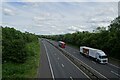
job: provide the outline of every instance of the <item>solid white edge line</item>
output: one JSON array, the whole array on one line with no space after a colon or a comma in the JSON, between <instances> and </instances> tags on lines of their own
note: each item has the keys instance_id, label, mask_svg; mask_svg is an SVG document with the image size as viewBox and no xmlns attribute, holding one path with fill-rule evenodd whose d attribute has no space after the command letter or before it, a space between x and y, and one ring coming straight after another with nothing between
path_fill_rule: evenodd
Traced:
<instances>
[{"instance_id":1,"label":"solid white edge line","mask_svg":"<svg viewBox=\"0 0 120 80\"><path fill-rule=\"evenodd\" d=\"M81 70L79 69L81 68L79 68L71 61L64 55L60 52L67 60L71 63L80 71L88 78L90 79L90 77L85 73Z\"/></svg>"},{"instance_id":2,"label":"solid white edge line","mask_svg":"<svg viewBox=\"0 0 120 80\"><path fill-rule=\"evenodd\" d=\"M97 71L89 66L83 62L84 64L94 70L96 71L94 72L96 72L108 80L109 80L109 79ZM67 53L69 53L69 55L75 58L79 61L80 61L80 60L72 55L68 52L66 50L62 49L63 50ZM82 62L82 61L81 60L81 62Z\"/></svg>"},{"instance_id":3,"label":"solid white edge line","mask_svg":"<svg viewBox=\"0 0 120 80\"><path fill-rule=\"evenodd\" d=\"M54 76L52 67L50 61L48 54L47 48L46 47L44 43L42 44L44 45L47 56L50 68L53 80L54 80L55 77Z\"/></svg>"}]
</instances>

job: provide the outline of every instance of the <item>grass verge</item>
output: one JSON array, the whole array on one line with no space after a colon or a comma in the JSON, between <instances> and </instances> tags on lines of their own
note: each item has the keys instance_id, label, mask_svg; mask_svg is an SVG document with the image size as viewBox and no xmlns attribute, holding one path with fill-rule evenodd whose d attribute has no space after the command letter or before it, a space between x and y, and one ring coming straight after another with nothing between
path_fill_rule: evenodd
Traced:
<instances>
[{"instance_id":1,"label":"grass verge","mask_svg":"<svg viewBox=\"0 0 120 80\"><path fill-rule=\"evenodd\" d=\"M2 64L2 78L35 78L37 75L37 70L39 66L39 62L40 58L39 60L40 56L40 46L39 42L30 42L32 43L28 43L26 46L26 50L27 50L29 56L28 57L25 63L20 64L16 63L7 62L7 63Z\"/></svg>"}]
</instances>

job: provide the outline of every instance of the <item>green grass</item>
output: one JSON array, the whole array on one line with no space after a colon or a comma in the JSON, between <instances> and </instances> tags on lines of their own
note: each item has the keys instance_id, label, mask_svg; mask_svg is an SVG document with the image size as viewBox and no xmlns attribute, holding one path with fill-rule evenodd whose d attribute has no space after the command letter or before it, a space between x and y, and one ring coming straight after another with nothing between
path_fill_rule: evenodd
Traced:
<instances>
[{"instance_id":1,"label":"green grass","mask_svg":"<svg viewBox=\"0 0 120 80\"><path fill-rule=\"evenodd\" d=\"M26 45L26 49L28 52L29 57L27 58L26 62L21 64L8 62L3 64L2 67L2 77L5 78L35 78L37 75L37 70L39 66L39 62L40 58L39 60L40 56L40 46L38 42L34 42L30 43Z\"/></svg>"}]
</instances>

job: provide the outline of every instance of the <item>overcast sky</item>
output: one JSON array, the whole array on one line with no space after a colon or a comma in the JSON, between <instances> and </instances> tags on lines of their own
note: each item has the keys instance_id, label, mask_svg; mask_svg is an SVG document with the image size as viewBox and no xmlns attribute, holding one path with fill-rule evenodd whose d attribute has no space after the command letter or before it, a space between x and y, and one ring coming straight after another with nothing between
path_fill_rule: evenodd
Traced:
<instances>
[{"instance_id":1,"label":"overcast sky","mask_svg":"<svg viewBox=\"0 0 120 80\"><path fill-rule=\"evenodd\" d=\"M41 2L43 1L39 2L36 0L16 0L16 2L13 1L15 0L4 0L3 4L2 2L2 7L0 7L1 10L2 8L2 22L1 21L0 24L2 23L2 27L3 26L6 26L13 27L21 31L26 31L34 33L41 35L55 34L59 34L72 33L76 31L92 31L97 28L96 27L100 26L104 26L106 27L110 24L110 20L111 21L118 16L118 0L114 0L115 2L112 0L106 0L106 2L99 2L102 0L92 0L90 3L90 0L81 0L81 2L74 2L71 0L66 0L66 2L61 2L57 0L54 1L56 2ZM29 2L31 1L35 1L36 2ZM79 1L78 0L74 0L75 1ZM51 0L46 0L49 1ZM112 2L109 2L110 1Z\"/></svg>"}]
</instances>

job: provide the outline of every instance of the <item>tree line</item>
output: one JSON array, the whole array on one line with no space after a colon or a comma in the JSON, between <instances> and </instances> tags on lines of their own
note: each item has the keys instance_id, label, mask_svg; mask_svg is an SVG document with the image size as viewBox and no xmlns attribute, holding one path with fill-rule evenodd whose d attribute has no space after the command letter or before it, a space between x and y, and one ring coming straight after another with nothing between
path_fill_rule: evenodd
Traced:
<instances>
[{"instance_id":1,"label":"tree line","mask_svg":"<svg viewBox=\"0 0 120 80\"><path fill-rule=\"evenodd\" d=\"M103 50L108 56L119 59L120 53L120 16L116 18L112 21L111 22L110 26L109 24L107 31L105 27L99 27L95 30L93 31L95 32L90 32L86 31L80 32L78 31L74 33L70 33L62 35L40 35L39 37L50 39L58 41L61 40L69 44L70 44L74 45L78 47L82 46L86 46L99 49Z\"/></svg>"},{"instance_id":2,"label":"tree line","mask_svg":"<svg viewBox=\"0 0 120 80\"><path fill-rule=\"evenodd\" d=\"M24 32L24 33L17 30L13 28L6 27L2 27L1 25L2 31L2 63L10 62L17 63L24 63L26 60L29 55L30 57L30 53L27 53L30 51L27 51L26 45L28 44L26 43L35 42L37 41L38 43L38 37L34 34L28 32Z\"/></svg>"}]
</instances>

